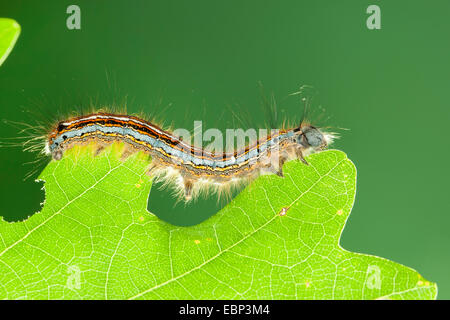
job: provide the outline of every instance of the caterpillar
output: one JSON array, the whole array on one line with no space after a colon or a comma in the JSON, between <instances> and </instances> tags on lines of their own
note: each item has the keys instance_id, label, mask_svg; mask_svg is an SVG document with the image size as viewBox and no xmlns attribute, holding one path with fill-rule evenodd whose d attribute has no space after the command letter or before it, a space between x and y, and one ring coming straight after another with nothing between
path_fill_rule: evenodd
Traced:
<instances>
[{"instance_id":1,"label":"caterpillar","mask_svg":"<svg viewBox=\"0 0 450 320\"><path fill-rule=\"evenodd\" d=\"M284 162L294 159L299 159L306 165L305 155L325 149L332 142L336 135L324 131L304 121L298 125L291 128L275 130L244 146L230 151L213 151L194 145L169 131L163 129L159 126L141 118L129 115L103 112L95 112L84 116L73 117L58 123L46 137L44 152L57 161L63 157L65 151L78 144L95 142L99 153L106 146L117 141L122 142L125 146L125 155L140 151L147 153L152 159L147 171L148 174L172 186L184 201L188 202L196 198L205 190L216 192L219 196L226 193L232 186L245 185L262 174L274 174L283 177L282 167Z\"/></svg>"}]
</instances>

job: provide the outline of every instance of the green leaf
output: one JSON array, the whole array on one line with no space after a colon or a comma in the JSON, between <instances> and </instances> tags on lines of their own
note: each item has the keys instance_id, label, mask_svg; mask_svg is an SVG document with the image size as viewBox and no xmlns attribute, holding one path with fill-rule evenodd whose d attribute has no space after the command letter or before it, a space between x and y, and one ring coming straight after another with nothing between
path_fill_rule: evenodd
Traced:
<instances>
[{"instance_id":1,"label":"green leaf","mask_svg":"<svg viewBox=\"0 0 450 320\"><path fill-rule=\"evenodd\" d=\"M19 36L21 28L19 24L15 20L7 18L0 18L0 67L6 59L13 48Z\"/></svg>"},{"instance_id":2,"label":"green leaf","mask_svg":"<svg viewBox=\"0 0 450 320\"><path fill-rule=\"evenodd\" d=\"M339 239L354 202L356 183L356 168L343 152L332 150L308 156L309 167L295 160L284 165L285 177L263 176L256 180L215 216L194 227L179 227L163 222L146 210L152 180L144 173L150 160L142 154L135 154L124 161L120 160L121 147L115 145L94 158L92 148L78 147L68 151L62 160L51 162L39 177L45 181L46 198L43 210L25 221L13 223L0 222L0 298L55 299L181 299L412 299L434 299L437 293L436 285L427 281L412 269L378 257L346 251L339 246Z\"/></svg>"}]
</instances>

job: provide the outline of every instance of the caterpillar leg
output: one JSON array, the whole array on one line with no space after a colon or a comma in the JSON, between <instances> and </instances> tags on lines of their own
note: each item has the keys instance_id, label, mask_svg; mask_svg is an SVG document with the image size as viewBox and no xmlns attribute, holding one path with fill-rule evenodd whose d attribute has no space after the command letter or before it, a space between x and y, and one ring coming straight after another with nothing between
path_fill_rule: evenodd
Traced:
<instances>
[{"instance_id":1,"label":"caterpillar leg","mask_svg":"<svg viewBox=\"0 0 450 320\"><path fill-rule=\"evenodd\" d=\"M158 167L158 162L154 160L153 159L149 167L146 172L147 175L151 177L153 177L155 174L155 172Z\"/></svg>"},{"instance_id":2,"label":"caterpillar leg","mask_svg":"<svg viewBox=\"0 0 450 320\"><path fill-rule=\"evenodd\" d=\"M267 171L277 175L280 177L284 177L284 175L282 169L284 162L286 162L287 158L287 156L285 155L279 155L276 157L271 159L271 163L270 161L265 167Z\"/></svg>"},{"instance_id":3,"label":"caterpillar leg","mask_svg":"<svg viewBox=\"0 0 450 320\"><path fill-rule=\"evenodd\" d=\"M304 159L303 154L301 148L296 148L295 153L296 151L297 158L301 160L304 164L309 165L309 163Z\"/></svg>"},{"instance_id":4,"label":"caterpillar leg","mask_svg":"<svg viewBox=\"0 0 450 320\"><path fill-rule=\"evenodd\" d=\"M287 158L284 156L280 156L279 159L278 163L278 167L275 173L276 174L280 177L284 177L284 175L282 169L284 163L286 162Z\"/></svg>"},{"instance_id":5,"label":"caterpillar leg","mask_svg":"<svg viewBox=\"0 0 450 320\"><path fill-rule=\"evenodd\" d=\"M57 161L60 160L61 160L62 156L63 156L63 152L60 150L56 150L56 151L52 153L52 158Z\"/></svg>"},{"instance_id":6,"label":"caterpillar leg","mask_svg":"<svg viewBox=\"0 0 450 320\"><path fill-rule=\"evenodd\" d=\"M124 161L131 155L136 152L136 148L135 150L133 147L129 146L125 146L125 147L123 151L121 156L121 160Z\"/></svg>"},{"instance_id":7,"label":"caterpillar leg","mask_svg":"<svg viewBox=\"0 0 450 320\"><path fill-rule=\"evenodd\" d=\"M192 192L194 184L194 181L190 179L186 178L185 177L183 181L184 187L184 192L185 200L188 201L192 199Z\"/></svg>"},{"instance_id":8,"label":"caterpillar leg","mask_svg":"<svg viewBox=\"0 0 450 320\"><path fill-rule=\"evenodd\" d=\"M99 144L95 146L94 155L95 156L101 155L99 154L105 149L105 145L103 144Z\"/></svg>"}]
</instances>

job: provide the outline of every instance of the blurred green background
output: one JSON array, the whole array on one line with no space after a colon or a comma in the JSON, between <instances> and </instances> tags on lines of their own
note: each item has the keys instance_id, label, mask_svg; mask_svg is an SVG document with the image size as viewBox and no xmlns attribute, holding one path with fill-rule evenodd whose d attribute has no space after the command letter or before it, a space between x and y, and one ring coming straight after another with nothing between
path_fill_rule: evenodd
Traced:
<instances>
[{"instance_id":1,"label":"blurred green background","mask_svg":"<svg viewBox=\"0 0 450 320\"><path fill-rule=\"evenodd\" d=\"M30 122L27 110L49 118L61 111L70 111L93 101L98 105L127 102L129 112L146 111L153 112L162 97L162 105L171 104L162 116L177 127L192 128L193 120L204 120L203 127L227 128L233 122L227 104L250 115L254 123L263 123L258 86L259 81L285 105L287 114L300 113L299 102L286 97L304 84L315 86L315 101L326 109L329 125L348 128L334 147L346 152L358 168L358 187L355 205L340 242L345 249L381 256L417 269L426 279L437 282L441 299L450 299L450 222L448 194L448 165L450 155L448 141L450 78L450 4L449 0L435 1L301 1L166 1L14 1L0 2L0 16L17 19L23 29L15 48L0 70L0 106L2 119ZM35 160L35 155L22 152L19 148L0 148L1 170L0 214L10 221L24 218L39 210L44 197L41 185L22 178L36 166L23 164ZM219 210L213 198L188 207L176 206L167 191L152 191L150 209L163 219L175 224L186 225L198 223ZM368 30L366 9L372 3L381 7L382 30ZM81 7L81 30L68 30L66 9L72 3ZM1 123L0 138L14 137L18 134L15 128Z\"/></svg>"}]
</instances>

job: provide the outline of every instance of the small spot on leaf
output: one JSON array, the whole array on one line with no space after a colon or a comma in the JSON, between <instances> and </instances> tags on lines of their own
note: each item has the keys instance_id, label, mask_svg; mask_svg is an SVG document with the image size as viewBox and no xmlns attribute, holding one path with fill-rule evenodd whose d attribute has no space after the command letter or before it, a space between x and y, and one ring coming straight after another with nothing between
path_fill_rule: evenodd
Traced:
<instances>
[{"instance_id":1,"label":"small spot on leaf","mask_svg":"<svg viewBox=\"0 0 450 320\"><path fill-rule=\"evenodd\" d=\"M289 207L283 207L279 213L279 216L284 216L286 215L288 210L289 210Z\"/></svg>"}]
</instances>

